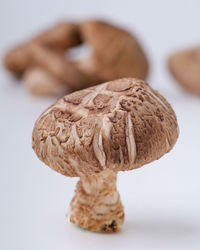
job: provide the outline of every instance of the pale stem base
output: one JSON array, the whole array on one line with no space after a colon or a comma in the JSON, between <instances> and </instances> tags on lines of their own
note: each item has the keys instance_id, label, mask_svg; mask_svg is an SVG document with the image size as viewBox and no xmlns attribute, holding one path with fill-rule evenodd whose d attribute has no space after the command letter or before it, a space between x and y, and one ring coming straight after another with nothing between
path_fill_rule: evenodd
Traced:
<instances>
[{"instance_id":1,"label":"pale stem base","mask_svg":"<svg viewBox=\"0 0 200 250\"><path fill-rule=\"evenodd\" d=\"M124 212L123 207L120 200L120 196L116 188L116 173L110 170L105 170L99 173L85 176L81 176L77 184L76 188L76 192L74 197L71 202L71 206L68 215L69 220L73 223L79 226L92 231L101 232L115 232L119 231L122 224L124 220Z\"/></svg>"}]
</instances>

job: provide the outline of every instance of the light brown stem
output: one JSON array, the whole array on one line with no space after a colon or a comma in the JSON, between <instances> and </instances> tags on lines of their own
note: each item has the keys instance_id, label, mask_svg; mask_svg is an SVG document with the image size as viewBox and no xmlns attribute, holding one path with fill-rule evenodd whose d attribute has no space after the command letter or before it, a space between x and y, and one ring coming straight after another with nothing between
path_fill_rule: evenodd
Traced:
<instances>
[{"instance_id":1,"label":"light brown stem","mask_svg":"<svg viewBox=\"0 0 200 250\"><path fill-rule=\"evenodd\" d=\"M26 86L31 93L35 95L41 95L45 96L56 95L60 95L65 92L67 92L67 88L56 78L50 73L46 70L39 67L30 67L30 68L26 70L23 76L23 79Z\"/></svg>"},{"instance_id":2,"label":"light brown stem","mask_svg":"<svg viewBox=\"0 0 200 250\"><path fill-rule=\"evenodd\" d=\"M71 202L71 207L68 216L69 220L75 224L79 226L92 231L101 232L115 232L119 231L122 224L124 220L124 214L123 207L120 200L120 196L116 188L116 173L110 170L105 170L97 174L81 176L76 188L76 193L74 197Z\"/></svg>"}]
</instances>

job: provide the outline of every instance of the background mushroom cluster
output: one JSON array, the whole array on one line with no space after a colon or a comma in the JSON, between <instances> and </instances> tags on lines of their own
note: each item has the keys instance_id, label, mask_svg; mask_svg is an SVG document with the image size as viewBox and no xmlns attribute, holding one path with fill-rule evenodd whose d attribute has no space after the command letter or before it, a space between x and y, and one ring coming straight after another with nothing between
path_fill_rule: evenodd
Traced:
<instances>
[{"instance_id":1,"label":"background mushroom cluster","mask_svg":"<svg viewBox=\"0 0 200 250\"><path fill-rule=\"evenodd\" d=\"M1 195L0 218L0 249L53 249L168 249L200 249L200 200L198 195L200 170L199 164L200 110L199 88L200 84L199 36L197 31L200 20L199 14L200 2L195 0L185 1L176 0L172 1L105 1L78 0L70 1L8 1L2 2L0 10L0 32L1 36L0 51L1 62L0 69L0 89L1 139L0 148L1 162L0 189ZM73 223L89 230L101 232L121 232L113 234L98 234L77 228ZM33 131L33 151L30 144ZM180 130L179 138L174 148L178 134L178 126ZM58 171L51 171L45 164ZM123 78L120 83L113 80ZM131 79L138 76L141 80ZM66 216L72 223L66 222Z\"/></svg>"},{"instance_id":2,"label":"background mushroom cluster","mask_svg":"<svg viewBox=\"0 0 200 250\"><path fill-rule=\"evenodd\" d=\"M36 36L29 41L12 49L5 54L4 63L6 68L15 75L22 78L30 91L34 94L41 95L51 95L66 94L67 90L72 91L81 89L107 81L116 79L122 77L135 77L145 79L148 73L148 64L147 59L139 43L135 37L128 32L107 22L99 20L91 20L78 23L64 22L60 23ZM89 46L90 54L78 60L71 59L67 53L72 47L79 47L84 44ZM79 50L76 54L80 54Z\"/></svg>"}]
</instances>

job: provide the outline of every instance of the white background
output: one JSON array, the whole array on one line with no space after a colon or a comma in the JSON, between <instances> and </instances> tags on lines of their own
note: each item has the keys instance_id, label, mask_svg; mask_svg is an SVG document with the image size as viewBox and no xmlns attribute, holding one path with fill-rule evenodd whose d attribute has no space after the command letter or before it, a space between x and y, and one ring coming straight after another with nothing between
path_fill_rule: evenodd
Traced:
<instances>
[{"instance_id":1,"label":"white background","mask_svg":"<svg viewBox=\"0 0 200 250\"><path fill-rule=\"evenodd\" d=\"M67 178L51 170L38 160L31 148L31 135L34 122L43 110L53 102L54 98L41 98L31 96L24 87L14 79L1 67L0 72L0 204L0 250L62 250L91 249L132 249L139 250L152 249L166 250L164 249L187 250L200 249L200 102L200 98L185 92L172 78L168 72L166 65L167 56L174 50L199 44L200 40L199 26L200 22L200 0L147 1L143 0L133 1L86 0L82 1L54 0L17 1L9 0L0 0L0 55L2 56L8 48L49 25L61 19L79 19L93 17L105 17L123 26L138 35L147 53L151 63L151 70L148 81L152 86L160 91L172 104L177 114L180 128L180 138L172 151L161 159L138 170L123 173L119 173L118 187L126 212L125 222L120 233L114 234L98 234L82 230L65 221L65 217L78 178Z\"/></svg>"}]
</instances>

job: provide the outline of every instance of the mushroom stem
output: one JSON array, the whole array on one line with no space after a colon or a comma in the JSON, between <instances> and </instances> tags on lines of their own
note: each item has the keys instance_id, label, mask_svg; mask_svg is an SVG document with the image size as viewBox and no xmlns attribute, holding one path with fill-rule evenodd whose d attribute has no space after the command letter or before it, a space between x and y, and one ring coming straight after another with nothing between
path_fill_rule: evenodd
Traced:
<instances>
[{"instance_id":1,"label":"mushroom stem","mask_svg":"<svg viewBox=\"0 0 200 250\"><path fill-rule=\"evenodd\" d=\"M124 213L123 206L121 203L119 194L116 187L116 172L109 170L105 170L101 172L89 175L80 175L80 181L78 181L75 195L71 202L71 207L68 216L69 220L73 223L79 226L92 231L101 232L115 232L119 231L124 219Z\"/></svg>"}]
</instances>

